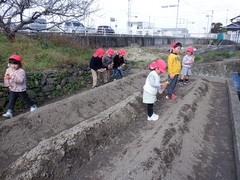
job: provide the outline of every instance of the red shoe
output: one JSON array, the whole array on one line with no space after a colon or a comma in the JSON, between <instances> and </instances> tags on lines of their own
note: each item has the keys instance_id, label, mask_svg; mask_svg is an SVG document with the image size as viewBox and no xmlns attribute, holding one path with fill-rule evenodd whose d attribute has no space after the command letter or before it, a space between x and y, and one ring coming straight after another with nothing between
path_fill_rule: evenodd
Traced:
<instances>
[{"instance_id":1,"label":"red shoe","mask_svg":"<svg viewBox=\"0 0 240 180\"><path fill-rule=\"evenodd\" d=\"M172 98L170 99L176 99L178 97L176 95L172 93Z\"/></svg>"}]
</instances>

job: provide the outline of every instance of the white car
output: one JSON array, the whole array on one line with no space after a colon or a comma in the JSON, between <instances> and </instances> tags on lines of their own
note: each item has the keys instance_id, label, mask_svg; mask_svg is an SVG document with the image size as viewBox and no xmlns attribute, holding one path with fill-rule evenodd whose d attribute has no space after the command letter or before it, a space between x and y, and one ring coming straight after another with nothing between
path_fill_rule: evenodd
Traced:
<instances>
[{"instance_id":1,"label":"white car","mask_svg":"<svg viewBox=\"0 0 240 180\"><path fill-rule=\"evenodd\" d=\"M24 26L23 25L23 30L26 30L31 32L40 31L46 30L47 26L47 20L43 18L39 18L37 19L32 23L28 24Z\"/></svg>"},{"instance_id":2,"label":"white car","mask_svg":"<svg viewBox=\"0 0 240 180\"><path fill-rule=\"evenodd\" d=\"M64 32L69 33L84 33L85 31L85 26L81 23L78 21L66 21L64 24Z\"/></svg>"}]
</instances>

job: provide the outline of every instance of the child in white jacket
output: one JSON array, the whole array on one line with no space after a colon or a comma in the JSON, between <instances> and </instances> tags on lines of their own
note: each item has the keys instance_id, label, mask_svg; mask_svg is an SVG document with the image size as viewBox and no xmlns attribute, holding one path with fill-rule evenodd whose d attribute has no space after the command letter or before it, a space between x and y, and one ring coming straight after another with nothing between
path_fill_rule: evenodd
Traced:
<instances>
[{"instance_id":1,"label":"child in white jacket","mask_svg":"<svg viewBox=\"0 0 240 180\"><path fill-rule=\"evenodd\" d=\"M154 62L149 65L149 69L153 70L149 73L149 74L146 79L145 84L143 87L143 103L147 104L147 109L148 115L147 120L150 121L155 121L159 119L159 115L155 114L153 111L153 106L157 99L157 95L158 91L162 88L166 88L166 83L160 83L160 74L165 72L166 70L166 64L164 60L160 59Z\"/></svg>"}]
</instances>

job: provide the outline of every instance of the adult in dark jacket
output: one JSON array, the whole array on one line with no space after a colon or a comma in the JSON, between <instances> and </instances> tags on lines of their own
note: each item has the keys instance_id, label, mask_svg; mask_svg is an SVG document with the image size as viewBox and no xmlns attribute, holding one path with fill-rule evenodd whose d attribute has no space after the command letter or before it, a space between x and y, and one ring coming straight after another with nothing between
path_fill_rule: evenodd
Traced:
<instances>
[{"instance_id":1,"label":"adult in dark jacket","mask_svg":"<svg viewBox=\"0 0 240 180\"><path fill-rule=\"evenodd\" d=\"M101 48L99 48L93 55L90 61L90 67L92 75L93 80L93 84L92 86L93 88L97 87L98 83L97 85L98 82L97 81L98 77L98 73L103 72L102 63L102 58L104 55L105 54L103 49Z\"/></svg>"},{"instance_id":2,"label":"adult in dark jacket","mask_svg":"<svg viewBox=\"0 0 240 180\"><path fill-rule=\"evenodd\" d=\"M113 64L114 76L114 80L116 80L119 72L120 75L120 78L123 78L123 70L122 68L125 64L124 58L125 54L126 54L124 49L120 49L114 57L113 60Z\"/></svg>"}]
</instances>

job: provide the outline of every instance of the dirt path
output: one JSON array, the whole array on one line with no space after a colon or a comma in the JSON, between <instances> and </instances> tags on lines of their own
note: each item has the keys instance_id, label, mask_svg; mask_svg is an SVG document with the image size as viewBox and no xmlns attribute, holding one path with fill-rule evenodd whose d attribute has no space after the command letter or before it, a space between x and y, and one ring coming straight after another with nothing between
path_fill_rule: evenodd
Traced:
<instances>
[{"instance_id":1,"label":"dirt path","mask_svg":"<svg viewBox=\"0 0 240 180\"><path fill-rule=\"evenodd\" d=\"M198 77L194 78L188 86L176 87L176 93L179 97L175 100L167 100L160 94L154 110L160 115L160 121L152 122L146 120L146 110L141 100L141 91L148 71L143 71L125 78L45 106L41 107L35 112L20 115L11 120L2 122L0 126L1 137L0 146L1 173L0 178L11 179L75 179L93 180L130 179L141 180L164 179L168 180L173 179L183 180L188 179L202 179L207 180L236 179L236 175L233 154L232 134L226 85L224 81L216 81Z\"/></svg>"},{"instance_id":2,"label":"dirt path","mask_svg":"<svg viewBox=\"0 0 240 180\"><path fill-rule=\"evenodd\" d=\"M138 120L114 139L111 145L104 148L101 153L97 154L90 163L80 168L76 168L67 179L150 179L176 179L180 180L191 179L217 180L224 179L236 179L234 165L231 125L229 117L228 101L226 87L222 82L211 82L204 79L195 81L188 86L177 88L177 93L179 98L175 101L170 101L161 97L155 106L158 114L160 114L161 119L156 122L150 122L146 121L146 115L143 108L141 109Z\"/></svg>"}]
</instances>

